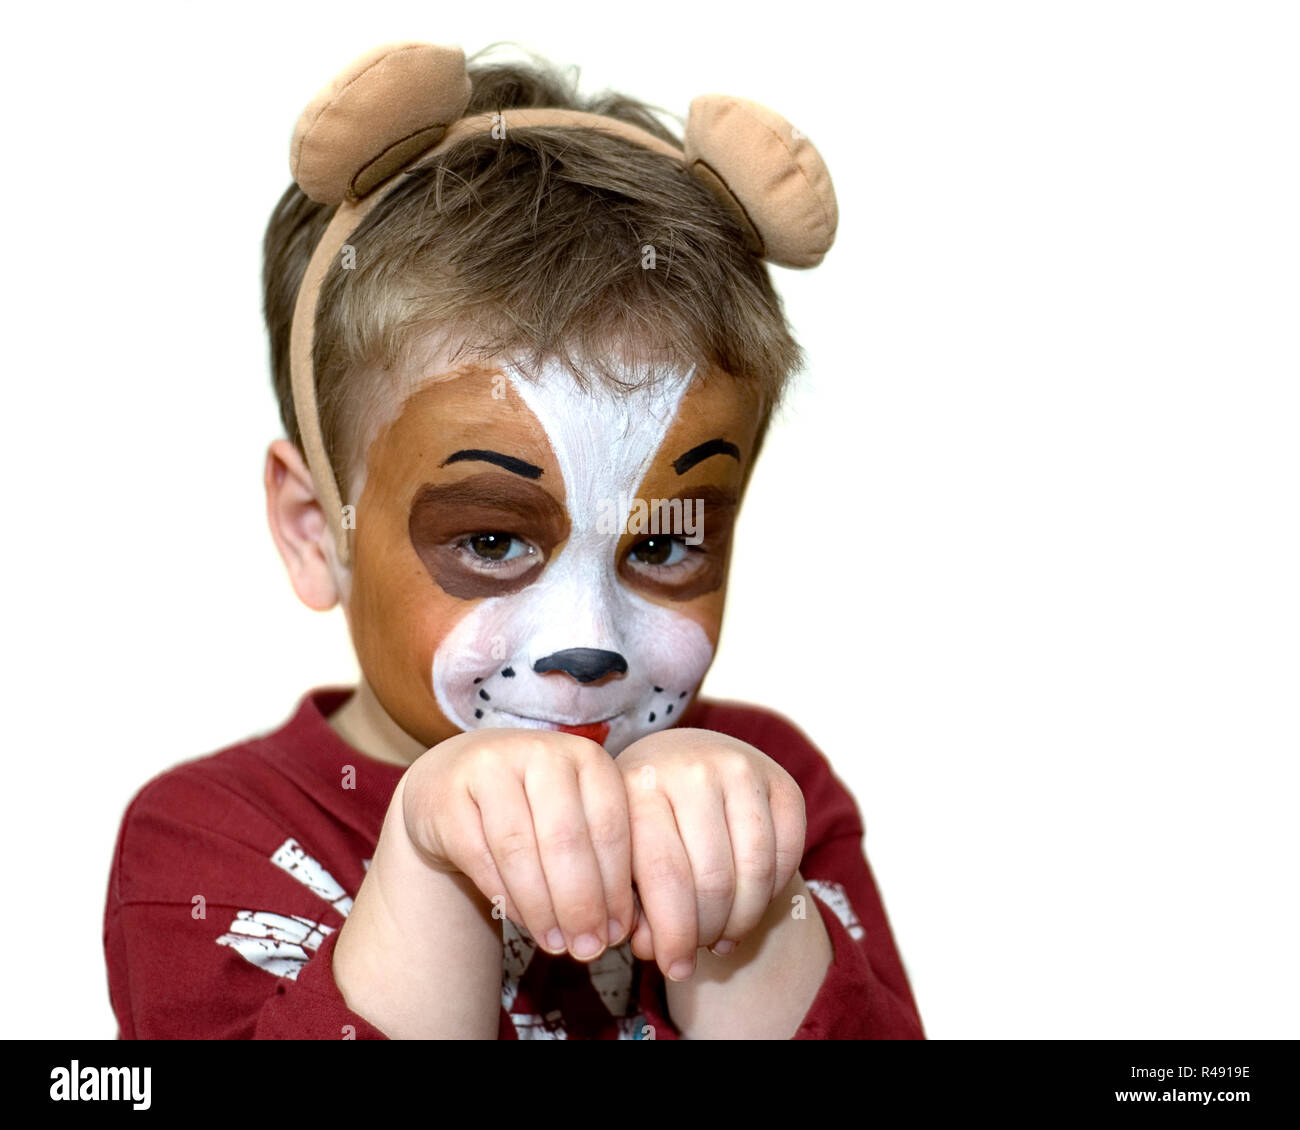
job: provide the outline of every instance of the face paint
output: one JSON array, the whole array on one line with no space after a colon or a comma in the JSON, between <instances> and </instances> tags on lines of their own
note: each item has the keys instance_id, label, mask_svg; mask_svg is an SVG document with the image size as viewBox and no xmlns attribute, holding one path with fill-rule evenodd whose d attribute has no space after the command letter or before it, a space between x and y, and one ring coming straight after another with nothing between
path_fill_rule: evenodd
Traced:
<instances>
[{"instance_id":1,"label":"face paint","mask_svg":"<svg viewBox=\"0 0 1300 1130\"><path fill-rule=\"evenodd\" d=\"M707 380L691 369L646 390L620 394L595 385L583 392L565 369L548 365L534 382L511 369L473 372L434 384L411 397L397 421L372 443L358 518L351 626L364 673L381 703L402 728L429 746L457 731L489 727L557 728L591 737L615 755L637 738L678 720L713 659L722 613L731 529L758 420L756 397L723 374ZM607 515L653 503L661 514L684 516L689 499L697 537L682 526L647 542L644 527L613 527ZM509 396L493 399L485 386L501 370L507 374Z\"/></svg>"},{"instance_id":2,"label":"face paint","mask_svg":"<svg viewBox=\"0 0 1300 1130\"><path fill-rule=\"evenodd\" d=\"M409 526L411 541L434 581L449 595L466 599L509 595L527 586L535 579L534 573L568 535L569 524L563 507L540 487L494 475L479 475L452 484L422 487L412 507ZM489 531L504 510L510 512L512 530L539 550L525 565L493 576L473 567L451 540L459 527L469 523ZM489 535L503 540L503 535Z\"/></svg>"}]
</instances>

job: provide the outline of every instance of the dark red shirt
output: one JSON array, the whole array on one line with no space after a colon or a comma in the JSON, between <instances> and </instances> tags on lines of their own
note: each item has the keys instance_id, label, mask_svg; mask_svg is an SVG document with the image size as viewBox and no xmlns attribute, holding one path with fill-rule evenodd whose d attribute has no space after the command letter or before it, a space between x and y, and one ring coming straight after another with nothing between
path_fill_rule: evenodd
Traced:
<instances>
[{"instance_id":1,"label":"dark red shirt","mask_svg":"<svg viewBox=\"0 0 1300 1130\"><path fill-rule=\"evenodd\" d=\"M177 765L146 783L130 803L119 831L108 887L104 931L109 991L121 1038L296 1039L386 1038L384 1033L348 1008L331 975L333 945L371 860L387 808L404 767L367 756L345 743L326 720L352 692L333 687L310 692L289 722L271 734ZM680 724L727 733L758 748L785 767L804 792L808 828L801 871L830 935L835 958L794 1039L924 1038L923 1029L862 844L863 828L855 802L822 755L794 725L772 711L701 698L685 714ZM499 1039L679 1039L667 1011L664 980L656 965L634 959L626 942L590 964L547 954L506 919Z\"/></svg>"}]
</instances>

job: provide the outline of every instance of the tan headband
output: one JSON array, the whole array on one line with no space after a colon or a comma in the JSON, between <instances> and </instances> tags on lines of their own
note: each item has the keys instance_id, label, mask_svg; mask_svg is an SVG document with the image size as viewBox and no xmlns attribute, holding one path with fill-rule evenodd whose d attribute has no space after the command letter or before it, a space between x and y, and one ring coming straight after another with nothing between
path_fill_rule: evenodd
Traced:
<instances>
[{"instance_id":1,"label":"tan headband","mask_svg":"<svg viewBox=\"0 0 1300 1130\"><path fill-rule=\"evenodd\" d=\"M327 455L320 422L312 362L317 304L326 273L348 239L372 208L402 181L397 174L428 159L473 132L544 125L584 126L613 133L677 160L710 189L741 228L750 253L787 268L818 266L834 241L838 220L837 203L827 168L811 142L780 115L757 103L725 95L702 95L692 100L681 149L630 123L592 113L556 108L521 108L463 117L473 89L461 48L418 43L398 43L375 48L352 63L317 96L299 118L291 144L290 169L296 184L311 200L339 206L310 258L295 304L290 343L291 384L297 423L307 463L334 538L340 564L349 565L351 555L341 491Z\"/></svg>"}]
</instances>

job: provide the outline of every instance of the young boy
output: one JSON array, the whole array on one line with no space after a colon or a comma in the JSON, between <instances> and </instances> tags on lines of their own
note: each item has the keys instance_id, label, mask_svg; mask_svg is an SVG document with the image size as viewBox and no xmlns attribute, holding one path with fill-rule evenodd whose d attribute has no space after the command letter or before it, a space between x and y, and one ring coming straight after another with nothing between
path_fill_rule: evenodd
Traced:
<instances>
[{"instance_id":1,"label":"young boy","mask_svg":"<svg viewBox=\"0 0 1300 1130\"><path fill-rule=\"evenodd\" d=\"M299 598L316 610L342 604L362 672L357 688L312 690L278 731L170 769L140 789L123 819L110 878L104 936L112 1003L123 1038L923 1038L921 1023L866 859L856 803L796 726L766 709L698 697L720 633L735 518L780 389L801 360L762 260L777 244L759 196L725 152L683 165L682 144L645 106L616 95L584 100L549 66L466 64L459 50L407 44L365 55L310 107L294 139L295 178L266 230L265 308L286 439L271 444L265 474L269 524ZM346 130L367 138L368 116L461 87L417 161L400 114L387 122L402 173L394 180L346 154ZM321 276L316 301L311 264L332 220L376 188L384 185ZM534 107L575 111L571 124L518 125ZM315 164L326 182L344 167L348 190L303 192ZM295 336L294 313L306 303L310 350ZM449 134L475 115L492 115L493 126ZM806 170L816 151L791 138ZM627 124L610 133L583 113Z\"/></svg>"}]
</instances>

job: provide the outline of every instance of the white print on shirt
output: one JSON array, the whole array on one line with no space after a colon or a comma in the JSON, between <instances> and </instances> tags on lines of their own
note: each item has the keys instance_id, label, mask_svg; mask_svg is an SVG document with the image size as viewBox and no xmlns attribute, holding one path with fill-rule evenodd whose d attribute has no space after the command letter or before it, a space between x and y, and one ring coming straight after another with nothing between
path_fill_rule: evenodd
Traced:
<instances>
[{"instance_id":1,"label":"white print on shirt","mask_svg":"<svg viewBox=\"0 0 1300 1130\"><path fill-rule=\"evenodd\" d=\"M511 1013L510 1018L519 1040L568 1040L567 1033L563 1026L562 1010L554 1009L544 1017L533 1014Z\"/></svg>"},{"instance_id":2,"label":"white print on shirt","mask_svg":"<svg viewBox=\"0 0 1300 1130\"><path fill-rule=\"evenodd\" d=\"M633 958L629 941L620 946L607 949L599 958L588 965L589 977L612 1017L621 1018L626 1016L630 1000L633 975Z\"/></svg>"},{"instance_id":3,"label":"white print on shirt","mask_svg":"<svg viewBox=\"0 0 1300 1130\"><path fill-rule=\"evenodd\" d=\"M866 934L853 909L842 884L836 881L820 879L805 879L806 887L815 895L832 911L845 927L850 937L855 940L861 940Z\"/></svg>"},{"instance_id":4,"label":"white print on shirt","mask_svg":"<svg viewBox=\"0 0 1300 1130\"><path fill-rule=\"evenodd\" d=\"M296 915L286 916L266 911L240 910L230 925L229 932L216 939L217 944L230 947L251 963L276 976L295 980L302 967L334 928ZM271 861L346 917L354 903L342 886L317 860L306 854L294 838L288 838L270 857ZM367 870L371 860L363 860L363 865Z\"/></svg>"},{"instance_id":5,"label":"white print on shirt","mask_svg":"<svg viewBox=\"0 0 1300 1130\"><path fill-rule=\"evenodd\" d=\"M263 911L240 910L230 925L230 932L216 939L218 945L229 946L250 962L278 977L296 978L301 967L309 958L308 950L315 951L327 935L333 932L332 928L299 916L285 916Z\"/></svg>"},{"instance_id":6,"label":"white print on shirt","mask_svg":"<svg viewBox=\"0 0 1300 1130\"><path fill-rule=\"evenodd\" d=\"M528 934L520 929L508 918L503 918L503 963L501 1004L509 1014L518 992L518 983L527 969L537 949L535 940Z\"/></svg>"},{"instance_id":7,"label":"white print on shirt","mask_svg":"<svg viewBox=\"0 0 1300 1130\"><path fill-rule=\"evenodd\" d=\"M215 941L229 947L250 962L274 976L296 980L301 968L335 928L297 915L286 916L267 911L240 910L225 933ZM503 918L502 1006L509 1015L520 1039L568 1039L559 1008L544 1015L511 1012L521 980L537 950L536 941L507 918ZM618 1024L619 1039L636 1039L646 1020L640 1015L628 1016L633 978L633 957L629 942L607 950L596 960L587 964L588 974L600 998ZM294 838L289 838L269 856L271 861L347 918L354 900L321 863L306 853ZM372 860L364 859L361 865L368 871Z\"/></svg>"},{"instance_id":8,"label":"white print on shirt","mask_svg":"<svg viewBox=\"0 0 1300 1130\"><path fill-rule=\"evenodd\" d=\"M318 861L307 855L294 839L290 838L271 856L272 862L287 872L299 882L306 886L324 900L331 903L338 912L345 917L349 914L353 901L338 882Z\"/></svg>"},{"instance_id":9,"label":"white print on shirt","mask_svg":"<svg viewBox=\"0 0 1300 1130\"><path fill-rule=\"evenodd\" d=\"M537 950L536 942L527 931L520 929L508 918L503 918L503 949L502 1006L509 1015L520 1039L567 1039L561 1010L553 1010L544 1017L534 1014L511 1011L517 997L519 983ZM610 1014L618 1023L619 1039L634 1039L645 1022L642 1016L628 1016L633 978L633 955L628 941L621 946L608 949L597 959L587 964L587 971L593 985Z\"/></svg>"}]
</instances>

